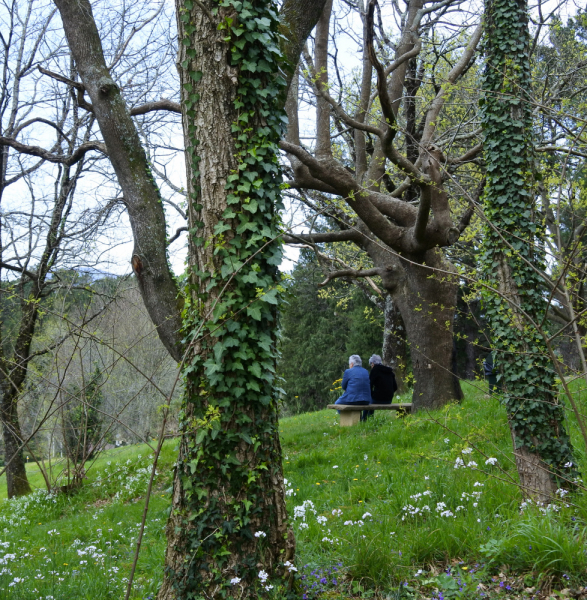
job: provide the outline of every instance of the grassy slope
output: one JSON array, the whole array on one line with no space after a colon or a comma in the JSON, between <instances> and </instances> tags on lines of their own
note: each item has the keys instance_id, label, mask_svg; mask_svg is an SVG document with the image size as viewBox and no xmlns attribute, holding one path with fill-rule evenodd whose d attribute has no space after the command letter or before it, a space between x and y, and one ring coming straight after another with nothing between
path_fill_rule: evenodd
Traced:
<instances>
[{"instance_id":1,"label":"grassy slope","mask_svg":"<svg viewBox=\"0 0 587 600\"><path fill-rule=\"evenodd\" d=\"M501 407L469 384L464 403L429 415L417 415L399 419L388 413L379 413L371 423L346 429L339 428L334 411L323 411L284 419L281 424L286 477L291 491L288 501L298 542L298 564L310 589L324 589L328 598L369 597L370 591L408 595L437 587L449 595L475 597L500 587L494 576L522 589L533 584L539 575L554 577L560 588L587 582L586 536L587 503L580 495L572 498L572 504L546 516L533 506L519 512L522 499L514 483L516 479L507 424ZM48 498L42 494L0 505L0 540L11 545L1 549L0 598L27 598L121 598L131 563L148 472L147 446L118 449L99 459L90 471L83 491L72 497ZM169 442L163 452L157 491L153 497L133 598L149 598L160 579L164 547L163 528L167 514L174 442ZM454 468L456 458L477 462L478 468ZM43 486L39 473L29 464L32 484ZM572 419L570 425L576 449L582 447ZM451 577L438 575L438 566L452 566ZM587 467L584 452L576 452L583 473ZM502 565L526 576L513 580ZM484 464L488 456L499 459L495 466Z\"/></svg>"}]
</instances>

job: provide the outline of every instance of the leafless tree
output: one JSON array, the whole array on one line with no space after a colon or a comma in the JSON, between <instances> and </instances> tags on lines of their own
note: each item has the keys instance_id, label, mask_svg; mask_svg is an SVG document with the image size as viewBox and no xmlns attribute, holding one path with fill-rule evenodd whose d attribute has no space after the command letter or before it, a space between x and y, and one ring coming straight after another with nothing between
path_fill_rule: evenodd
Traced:
<instances>
[{"instance_id":1,"label":"leafless tree","mask_svg":"<svg viewBox=\"0 0 587 600\"><path fill-rule=\"evenodd\" d=\"M34 349L35 332L44 306L56 290L74 289L69 273L97 273L111 268L105 259L130 237L118 224L123 215L124 202L106 154L93 109L86 99L60 27L57 8L31 0L25 3L5 4L0 15L4 25L1 41L4 47L0 112L0 200L2 208L0 227L0 279L2 283L3 335L4 341L0 354L1 408L9 497L29 492L22 454L23 440L18 413L18 401L24 388L30 361L40 353ZM173 94L174 77L169 75L166 65L174 54L175 38L168 26L169 17L160 5L154 9L124 3L119 11L104 10L100 15L109 44L108 64L125 82L141 136L147 140L151 167L160 173L168 205L176 208L182 225L181 191L167 174L167 167L180 151L173 145L181 135L178 125L178 106L163 96ZM164 107L166 115L175 115L176 127L166 118L152 119L152 111ZM150 95L160 94L157 101L143 102Z\"/></svg>"}]
</instances>

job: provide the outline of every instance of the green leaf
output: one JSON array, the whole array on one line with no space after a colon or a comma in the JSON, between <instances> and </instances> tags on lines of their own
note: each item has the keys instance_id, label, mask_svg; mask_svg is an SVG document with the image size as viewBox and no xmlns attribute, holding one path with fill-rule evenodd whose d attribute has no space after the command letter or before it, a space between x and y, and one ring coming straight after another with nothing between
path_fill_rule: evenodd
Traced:
<instances>
[{"instance_id":1,"label":"green leaf","mask_svg":"<svg viewBox=\"0 0 587 600\"><path fill-rule=\"evenodd\" d=\"M248 307L247 308L247 315L251 317L255 320L260 321L261 319L261 310L259 306L254 304Z\"/></svg>"}]
</instances>

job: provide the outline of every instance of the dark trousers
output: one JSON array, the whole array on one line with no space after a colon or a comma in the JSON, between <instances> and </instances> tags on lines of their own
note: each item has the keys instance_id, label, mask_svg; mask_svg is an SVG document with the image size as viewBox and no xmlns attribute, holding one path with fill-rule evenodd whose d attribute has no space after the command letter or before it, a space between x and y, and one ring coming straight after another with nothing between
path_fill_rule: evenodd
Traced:
<instances>
[{"instance_id":1,"label":"dark trousers","mask_svg":"<svg viewBox=\"0 0 587 600\"><path fill-rule=\"evenodd\" d=\"M362 411L361 417L361 421L367 421L367 419L373 416L375 411L371 410L364 410L366 411ZM375 404L390 404L393 402L390 400L386 400L384 401L380 401L372 402Z\"/></svg>"}]
</instances>

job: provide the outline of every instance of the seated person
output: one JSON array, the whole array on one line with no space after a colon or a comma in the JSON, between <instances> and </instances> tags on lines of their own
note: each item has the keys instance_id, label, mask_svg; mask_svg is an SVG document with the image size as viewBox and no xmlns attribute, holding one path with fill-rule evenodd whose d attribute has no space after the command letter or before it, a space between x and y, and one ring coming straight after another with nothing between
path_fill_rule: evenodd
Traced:
<instances>
[{"instance_id":1,"label":"seated person","mask_svg":"<svg viewBox=\"0 0 587 600\"><path fill-rule=\"evenodd\" d=\"M391 367L386 366L382 364L382 358L378 355L372 355L368 362L371 368L369 376L372 401L372 404L391 404L395 391L397 391L397 385L394 373ZM374 414L374 411L366 411L362 411L361 421L365 421Z\"/></svg>"},{"instance_id":2,"label":"seated person","mask_svg":"<svg viewBox=\"0 0 587 600\"><path fill-rule=\"evenodd\" d=\"M368 371L362 367L362 361L359 355L352 355L349 359L349 369L345 370L342 382L342 388L345 392L334 404L355 405L367 405L371 403L371 397L369 377Z\"/></svg>"}]
</instances>

